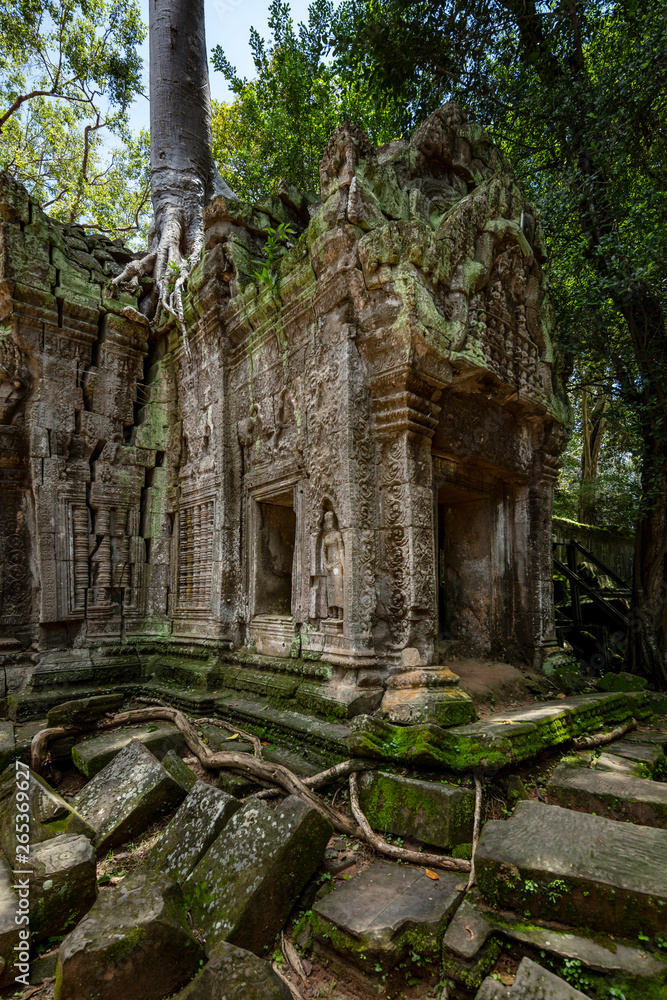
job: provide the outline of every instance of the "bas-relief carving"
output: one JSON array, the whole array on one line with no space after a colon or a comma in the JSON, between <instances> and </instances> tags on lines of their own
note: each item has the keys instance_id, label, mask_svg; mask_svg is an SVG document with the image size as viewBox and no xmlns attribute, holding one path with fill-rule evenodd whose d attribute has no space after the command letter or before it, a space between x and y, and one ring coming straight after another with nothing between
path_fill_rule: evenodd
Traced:
<instances>
[{"instance_id":1,"label":"bas-relief carving","mask_svg":"<svg viewBox=\"0 0 667 1000\"><path fill-rule=\"evenodd\" d=\"M540 229L499 150L454 105L446 105L417 129L412 139L375 150L361 130L346 123L333 134L321 160L321 199L293 222L306 235L282 262L279 295L253 285L247 261L262 254L265 225L295 215L287 203L266 201L260 211L218 198L207 210L207 257L190 284L189 356L173 323L150 330L105 298L93 274L78 268L77 288L91 286L89 307L65 301L58 322L34 337L28 365L15 343L0 355L0 425L20 421L26 405L39 458L36 511L42 592L48 578L62 596L42 599L42 619L82 620L95 636L120 636L122 628L161 629L238 644L251 626L250 581L256 579L262 518L247 515L255 502L286 508L295 496L292 514L266 508L264 521L283 525L284 560L293 535L291 602L286 570L280 574L281 600L297 624L310 624L322 656L341 666L392 666L408 648L427 663L437 656L436 504L453 502L455 477L479 483L502 509L502 524L515 523L511 544L544 549L545 520L516 514L537 497L549 499L568 412L552 368L551 315L540 264L544 259ZM522 606L510 604L517 619L535 621L533 645L550 628L542 578L549 571L541 555L538 568L522 568ZM27 343L29 322L15 302L20 343ZM67 246L68 231L53 228L53 242ZM498 607L508 581L497 577ZM44 303L53 302L54 287L43 287ZM62 544L48 540L61 531Z\"/></svg>"}]
</instances>

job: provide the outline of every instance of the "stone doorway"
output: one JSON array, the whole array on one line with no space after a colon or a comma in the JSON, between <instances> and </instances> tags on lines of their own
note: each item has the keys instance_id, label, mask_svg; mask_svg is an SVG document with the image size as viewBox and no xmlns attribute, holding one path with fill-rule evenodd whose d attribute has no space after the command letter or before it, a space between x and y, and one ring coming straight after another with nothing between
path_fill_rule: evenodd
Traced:
<instances>
[{"instance_id":1,"label":"stone doorway","mask_svg":"<svg viewBox=\"0 0 667 1000\"><path fill-rule=\"evenodd\" d=\"M439 486L437 493L438 640L442 647L457 641L477 650L486 649L490 645L489 612L491 604L492 570L491 562L493 517L491 499L488 494L472 487L449 483Z\"/></svg>"},{"instance_id":2,"label":"stone doorway","mask_svg":"<svg viewBox=\"0 0 667 1000\"><path fill-rule=\"evenodd\" d=\"M270 655L290 656L295 634L294 619L294 588L296 536L296 518L293 490L253 501L254 543L252 547L252 611L251 634L257 651Z\"/></svg>"}]
</instances>

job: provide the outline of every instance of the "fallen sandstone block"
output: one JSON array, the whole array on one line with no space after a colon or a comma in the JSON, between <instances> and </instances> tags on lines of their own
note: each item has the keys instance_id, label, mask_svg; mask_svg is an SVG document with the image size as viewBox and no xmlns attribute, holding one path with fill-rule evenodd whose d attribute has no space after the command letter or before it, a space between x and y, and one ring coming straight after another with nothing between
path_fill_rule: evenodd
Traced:
<instances>
[{"instance_id":1,"label":"fallen sandstone block","mask_svg":"<svg viewBox=\"0 0 667 1000\"><path fill-rule=\"evenodd\" d=\"M33 941L39 941L69 932L95 903L97 892L95 851L89 839L80 835L61 835L39 844L31 850L30 865L32 872L30 879L30 930Z\"/></svg>"},{"instance_id":2,"label":"fallen sandstone block","mask_svg":"<svg viewBox=\"0 0 667 1000\"><path fill-rule=\"evenodd\" d=\"M182 987L194 977L203 958L203 947L190 932L180 887L167 876L139 872L125 878L116 888L101 892L95 905L61 944L56 974L55 1000L162 1000Z\"/></svg>"},{"instance_id":3,"label":"fallen sandstone block","mask_svg":"<svg viewBox=\"0 0 667 1000\"><path fill-rule=\"evenodd\" d=\"M317 812L298 798L290 796L273 807L261 800L247 802L236 812L193 871L184 886L184 893L197 927L202 929L206 938L208 954L222 940L262 955L265 947L272 944L300 893L323 859L326 846L332 832L331 824Z\"/></svg>"},{"instance_id":4,"label":"fallen sandstone block","mask_svg":"<svg viewBox=\"0 0 667 1000\"><path fill-rule=\"evenodd\" d=\"M72 760L76 767L88 777L93 777L109 763L133 740L138 740L159 760L170 750L178 751L186 745L183 735L175 726L168 723L162 723L156 726L148 724L143 726L127 727L114 732L102 734L80 742L72 750Z\"/></svg>"},{"instance_id":5,"label":"fallen sandstone block","mask_svg":"<svg viewBox=\"0 0 667 1000\"><path fill-rule=\"evenodd\" d=\"M513 985L507 988L492 977L484 981L475 1000L545 1000L588 1000L587 996L556 975L526 957L522 959Z\"/></svg>"},{"instance_id":6,"label":"fallen sandstone block","mask_svg":"<svg viewBox=\"0 0 667 1000\"><path fill-rule=\"evenodd\" d=\"M50 708L47 713L47 727L75 727L93 724L111 712L116 712L123 705L124 695L119 692L91 696L86 698L67 701Z\"/></svg>"},{"instance_id":7,"label":"fallen sandstone block","mask_svg":"<svg viewBox=\"0 0 667 1000\"><path fill-rule=\"evenodd\" d=\"M150 824L176 807L185 796L185 790L172 778L148 749L139 740L133 740L77 794L74 800L75 807L88 824L95 829L94 844L98 854L144 832Z\"/></svg>"},{"instance_id":8,"label":"fallen sandstone block","mask_svg":"<svg viewBox=\"0 0 667 1000\"><path fill-rule=\"evenodd\" d=\"M178 994L175 1000L223 1000L292 1000L292 995L288 987L275 973L268 962L259 958L251 952L220 941L208 962L196 978Z\"/></svg>"},{"instance_id":9,"label":"fallen sandstone block","mask_svg":"<svg viewBox=\"0 0 667 1000\"><path fill-rule=\"evenodd\" d=\"M31 846L64 834L80 834L90 839L95 836L95 830L74 806L53 790L41 776L23 766L18 769L15 764L11 764L0 776L0 846L8 859L15 863L18 845L15 818L18 812L17 793L23 794L27 785L28 803L26 813L29 825L29 842Z\"/></svg>"},{"instance_id":10,"label":"fallen sandstone block","mask_svg":"<svg viewBox=\"0 0 667 1000\"><path fill-rule=\"evenodd\" d=\"M197 780L194 787L181 804L157 843L148 856L146 864L149 869L169 875L182 885L231 818L241 807L239 800L212 786Z\"/></svg>"},{"instance_id":11,"label":"fallen sandstone block","mask_svg":"<svg viewBox=\"0 0 667 1000\"><path fill-rule=\"evenodd\" d=\"M339 886L313 906L310 920L316 940L366 971L372 972L379 963L385 972L392 968L413 949L423 957L437 960L445 928L452 914L464 896L466 885L464 877L459 874L440 871L437 879L430 879L423 869L399 865L393 862L378 861L365 871Z\"/></svg>"}]
</instances>

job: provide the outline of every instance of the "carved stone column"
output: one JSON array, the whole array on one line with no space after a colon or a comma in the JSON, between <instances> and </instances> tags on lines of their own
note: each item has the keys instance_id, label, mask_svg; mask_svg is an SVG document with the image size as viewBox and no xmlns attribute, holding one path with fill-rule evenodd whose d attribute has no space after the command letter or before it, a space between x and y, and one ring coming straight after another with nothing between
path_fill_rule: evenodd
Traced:
<instances>
[{"instance_id":1,"label":"carved stone column","mask_svg":"<svg viewBox=\"0 0 667 1000\"><path fill-rule=\"evenodd\" d=\"M449 725L466 722L476 716L469 696L458 689L458 677L445 667L432 666L437 641L436 558L431 441L438 422L440 389L408 369L381 377L373 387L375 424L380 446L380 561L382 569L380 592L388 635L389 661L393 663L381 706L391 721L406 723L431 722Z\"/></svg>"}]
</instances>

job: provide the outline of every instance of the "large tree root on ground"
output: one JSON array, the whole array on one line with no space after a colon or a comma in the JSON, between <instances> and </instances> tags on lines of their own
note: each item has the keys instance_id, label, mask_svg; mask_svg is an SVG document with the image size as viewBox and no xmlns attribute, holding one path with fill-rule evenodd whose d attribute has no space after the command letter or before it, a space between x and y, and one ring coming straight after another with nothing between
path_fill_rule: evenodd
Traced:
<instances>
[{"instance_id":1,"label":"large tree root on ground","mask_svg":"<svg viewBox=\"0 0 667 1000\"><path fill-rule=\"evenodd\" d=\"M591 736L580 737L573 740L574 745L576 749L588 749L606 745L620 738L629 732L637 728L637 723L633 718L630 722L617 727L613 730Z\"/></svg>"},{"instance_id":2,"label":"large tree root on ground","mask_svg":"<svg viewBox=\"0 0 667 1000\"><path fill-rule=\"evenodd\" d=\"M475 772L474 776L476 796L475 797L475 804L472 847L471 854L471 865L469 878L467 886L467 890L471 889L475 881L475 855L479 840L480 835L483 792L482 782L479 773Z\"/></svg>"}]
</instances>

